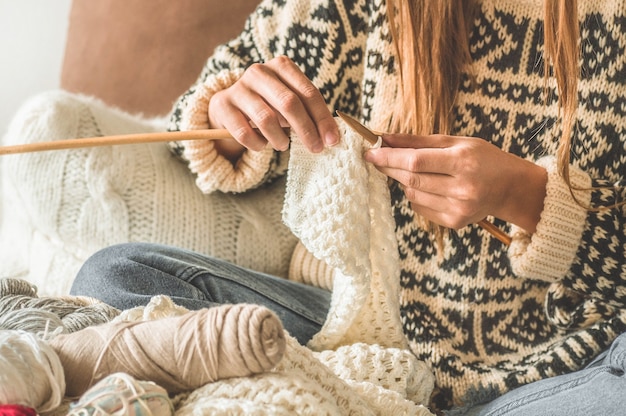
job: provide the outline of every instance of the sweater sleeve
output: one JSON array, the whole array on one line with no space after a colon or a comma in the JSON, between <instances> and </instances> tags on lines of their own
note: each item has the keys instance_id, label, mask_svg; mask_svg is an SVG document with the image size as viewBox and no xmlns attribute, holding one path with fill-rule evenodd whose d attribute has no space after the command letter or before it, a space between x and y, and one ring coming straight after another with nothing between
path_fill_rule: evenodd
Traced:
<instances>
[{"instance_id":1,"label":"sweater sleeve","mask_svg":"<svg viewBox=\"0 0 626 416\"><path fill-rule=\"evenodd\" d=\"M380 24L365 13L373 6L369 0L356 0L349 2L321 0L262 0L247 21L243 32L230 42L217 48L212 56L208 59L198 80L176 103L171 117L170 130L206 128L208 124L208 102L213 94L237 81L245 69L253 64L266 62L278 56L286 56L294 62L321 92L331 113L337 110L359 115L364 98L364 68L366 47L371 30L369 24ZM210 142L181 142L174 146L175 153L187 160L198 179L198 185L207 193L215 190L239 192L254 188L285 173L288 162L288 152L277 152L269 147L257 153L248 150L235 166L231 166L213 148Z\"/></svg>"},{"instance_id":2,"label":"sweater sleeve","mask_svg":"<svg viewBox=\"0 0 626 416\"><path fill-rule=\"evenodd\" d=\"M188 161L190 170L197 175L196 184L203 192L208 193L218 190L224 192L242 192L256 187L267 179L271 168L280 155L275 152L269 145L260 151L246 151L234 165L216 151L213 140L182 141L183 150L182 154L184 159ZM211 98L217 91L228 87L238 80L244 70L223 70L217 74L209 76L202 84L197 87L185 106L182 110L181 119L181 130L205 129L209 128L208 117L208 105Z\"/></svg>"},{"instance_id":3,"label":"sweater sleeve","mask_svg":"<svg viewBox=\"0 0 626 416\"><path fill-rule=\"evenodd\" d=\"M169 130L189 130L210 128L208 117L208 104L214 94L233 85L243 74L244 70L253 63L265 61L270 57L260 56L253 32L254 19L259 17L254 14L248 18L244 30L238 37L216 49L214 54L208 59L196 83L177 100L171 113ZM196 184L205 194L216 191L229 192L243 192L257 187L284 173L286 168L286 157L275 151L269 145L261 151L246 151L236 163L232 163L217 152L212 140L194 140L171 143L172 150L185 161L196 176Z\"/></svg>"},{"instance_id":4,"label":"sweater sleeve","mask_svg":"<svg viewBox=\"0 0 626 416\"><path fill-rule=\"evenodd\" d=\"M513 239L509 250L509 254L514 273L520 277L551 282L557 281L563 278L570 268L580 244L586 215L586 208L590 201L590 193L581 191L571 194L569 188L558 172L556 160L553 156L540 159L537 163L548 171L548 178L543 210L535 232L531 237L522 229L516 226L512 226L512 233ZM589 189L590 185L590 178L582 172L572 168L571 179L574 188Z\"/></svg>"},{"instance_id":5,"label":"sweater sleeve","mask_svg":"<svg viewBox=\"0 0 626 416\"><path fill-rule=\"evenodd\" d=\"M626 305L626 267L624 260L626 249L625 206L602 209L616 202L615 190L611 184L594 180L586 173L575 167L570 167L570 178L574 189L572 193L558 172L556 158L545 157L536 162L548 171L547 191L542 214L535 233L531 236L519 227L512 226L513 241L508 251L514 273L519 277L559 283L574 291L599 300L603 303L619 307ZM616 199L624 201L624 194Z\"/></svg>"}]
</instances>

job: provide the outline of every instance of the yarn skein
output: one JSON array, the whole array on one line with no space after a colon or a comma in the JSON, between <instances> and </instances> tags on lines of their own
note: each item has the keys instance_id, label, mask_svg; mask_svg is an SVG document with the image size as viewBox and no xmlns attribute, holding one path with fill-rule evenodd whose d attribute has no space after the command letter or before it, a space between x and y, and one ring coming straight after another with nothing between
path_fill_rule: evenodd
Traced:
<instances>
[{"instance_id":1,"label":"yarn skein","mask_svg":"<svg viewBox=\"0 0 626 416\"><path fill-rule=\"evenodd\" d=\"M174 407L165 389L151 382L137 380L124 373L116 373L106 377L92 387L76 402L71 405L67 416L149 416L172 416L174 412Z\"/></svg>"},{"instance_id":2,"label":"yarn skein","mask_svg":"<svg viewBox=\"0 0 626 416\"><path fill-rule=\"evenodd\" d=\"M35 409L40 413L52 410L59 406L63 399L65 388L64 372L59 358L49 345L34 334L19 330L0 330L0 405L19 405Z\"/></svg>"},{"instance_id":3,"label":"yarn skein","mask_svg":"<svg viewBox=\"0 0 626 416\"><path fill-rule=\"evenodd\" d=\"M270 370L280 361L287 346L282 324L275 313L264 307L256 305L239 304L235 305L225 305L190 312L180 316L145 322L113 322L88 328L69 334L62 334L49 341L61 360L65 371L68 397L79 396L96 383L108 375L120 372L126 373L139 380L153 381L171 393L188 391L223 378L248 376Z\"/></svg>"}]
</instances>

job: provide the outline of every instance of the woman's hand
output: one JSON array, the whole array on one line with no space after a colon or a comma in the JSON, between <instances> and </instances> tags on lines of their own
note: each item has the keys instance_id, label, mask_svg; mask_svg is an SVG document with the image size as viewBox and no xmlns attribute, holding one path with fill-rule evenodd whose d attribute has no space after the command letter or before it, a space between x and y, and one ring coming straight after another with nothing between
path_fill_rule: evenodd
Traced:
<instances>
[{"instance_id":1,"label":"woman's hand","mask_svg":"<svg viewBox=\"0 0 626 416\"><path fill-rule=\"evenodd\" d=\"M502 150L482 139L441 135L421 136L391 134L382 136L387 146L367 151L364 158L388 176L402 184L405 193L415 211L430 221L449 228L458 229L491 215L519 226L530 233L534 232L542 211L547 179L546 171L539 166Z\"/></svg>"},{"instance_id":2,"label":"woman's hand","mask_svg":"<svg viewBox=\"0 0 626 416\"><path fill-rule=\"evenodd\" d=\"M235 138L238 144L226 141L220 141L218 151L230 158L236 158L247 148L253 150L261 150L269 142L274 149L282 151L289 147L289 138L282 127L289 127L299 136L310 151L319 153L325 146L331 146L337 143L340 137L337 125L320 92L289 58L282 56L263 64L254 64L245 71L241 79L229 88L216 93L210 101L208 114L210 125L216 128L226 128ZM254 130L253 126L259 129L260 134Z\"/></svg>"}]
</instances>

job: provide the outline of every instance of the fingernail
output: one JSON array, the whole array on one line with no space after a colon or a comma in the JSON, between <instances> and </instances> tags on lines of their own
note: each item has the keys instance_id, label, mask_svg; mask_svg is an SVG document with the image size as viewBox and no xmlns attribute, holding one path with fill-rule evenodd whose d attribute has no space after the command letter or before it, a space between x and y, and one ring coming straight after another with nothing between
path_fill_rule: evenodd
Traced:
<instances>
[{"instance_id":1,"label":"fingernail","mask_svg":"<svg viewBox=\"0 0 626 416\"><path fill-rule=\"evenodd\" d=\"M339 135L334 132L330 132L325 135L324 140L325 144L330 147L332 147L338 144L339 142Z\"/></svg>"}]
</instances>

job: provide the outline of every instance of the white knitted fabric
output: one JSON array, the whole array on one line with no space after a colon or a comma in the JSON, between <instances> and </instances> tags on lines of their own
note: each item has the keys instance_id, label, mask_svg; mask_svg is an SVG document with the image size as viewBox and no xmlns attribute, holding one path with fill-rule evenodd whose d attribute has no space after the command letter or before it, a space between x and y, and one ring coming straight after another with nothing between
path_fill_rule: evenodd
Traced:
<instances>
[{"instance_id":1,"label":"white knitted fabric","mask_svg":"<svg viewBox=\"0 0 626 416\"><path fill-rule=\"evenodd\" d=\"M283 358L273 371L253 376L221 380L175 397L176 416L190 416L202 414L225 415L406 415L426 416L431 414L425 406L434 387L434 378L426 365L417 359L410 351L360 343L344 346L334 351L312 352L287 334L287 348ZM150 320L184 313L184 308L175 305L166 297L156 297L145 307L139 307L122 313L116 320Z\"/></svg>"},{"instance_id":2,"label":"white knitted fabric","mask_svg":"<svg viewBox=\"0 0 626 416\"><path fill-rule=\"evenodd\" d=\"M76 273L87 257L98 249L120 242L145 241L173 245L216 256L250 268L281 276L287 276L290 257L297 240L282 223L280 212L284 193L284 182L239 196L216 193L207 196L200 192L186 166L174 159L166 144L126 145L2 156L2 210L0 242L0 276L20 277L37 285L42 296L67 294ZM165 120L148 120L113 109L94 99L56 90L34 97L19 110L3 139L4 145L106 135L146 132L165 129Z\"/></svg>"},{"instance_id":3,"label":"white knitted fabric","mask_svg":"<svg viewBox=\"0 0 626 416\"><path fill-rule=\"evenodd\" d=\"M399 315L399 288L400 267L389 193L385 176L363 160L362 155L368 143L338 120L343 138L339 144L318 154L311 154L296 136L292 137L291 151L283 216L285 222L308 250L315 256L334 268L333 291L330 311L321 332L312 339L309 346L316 350L333 349L341 345L357 342L378 343L388 347L407 347Z\"/></svg>"}]
</instances>

